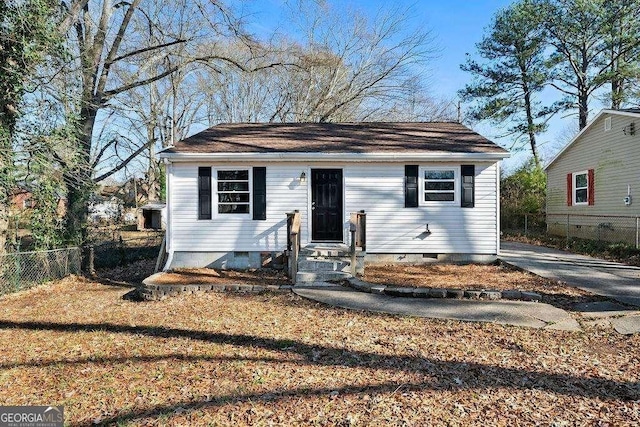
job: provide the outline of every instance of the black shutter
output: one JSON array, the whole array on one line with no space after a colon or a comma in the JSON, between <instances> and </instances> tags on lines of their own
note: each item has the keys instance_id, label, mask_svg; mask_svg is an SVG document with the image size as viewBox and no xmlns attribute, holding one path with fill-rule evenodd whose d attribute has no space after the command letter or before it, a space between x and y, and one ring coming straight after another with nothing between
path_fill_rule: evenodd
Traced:
<instances>
[{"instance_id":1,"label":"black shutter","mask_svg":"<svg viewBox=\"0 0 640 427\"><path fill-rule=\"evenodd\" d=\"M253 167L253 220L266 220L266 167Z\"/></svg>"},{"instance_id":2,"label":"black shutter","mask_svg":"<svg viewBox=\"0 0 640 427\"><path fill-rule=\"evenodd\" d=\"M418 207L418 165L405 165L405 207Z\"/></svg>"},{"instance_id":3,"label":"black shutter","mask_svg":"<svg viewBox=\"0 0 640 427\"><path fill-rule=\"evenodd\" d=\"M211 167L198 167L198 219L204 220L212 218L212 202L211 197L212 193L211 188Z\"/></svg>"},{"instance_id":4,"label":"black shutter","mask_svg":"<svg viewBox=\"0 0 640 427\"><path fill-rule=\"evenodd\" d=\"M475 165L462 165L461 169L462 181L462 196L461 207L474 207L475 199L474 193L475 193Z\"/></svg>"}]
</instances>

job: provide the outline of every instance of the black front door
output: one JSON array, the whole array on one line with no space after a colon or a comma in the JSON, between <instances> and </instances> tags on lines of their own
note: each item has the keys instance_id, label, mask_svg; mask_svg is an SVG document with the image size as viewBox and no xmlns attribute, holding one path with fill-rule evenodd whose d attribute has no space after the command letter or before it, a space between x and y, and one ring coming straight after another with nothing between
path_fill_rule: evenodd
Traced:
<instances>
[{"instance_id":1,"label":"black front door","mask_svg":"<svg viewBox=\"0 0 640 427\"><path fill-rule=\"evenodd\" d=\"M342 169L312 169L311 174L312 226L312 241L343 241L343 226L342 228L343 208Z\"/></svg>"}]
</instances>

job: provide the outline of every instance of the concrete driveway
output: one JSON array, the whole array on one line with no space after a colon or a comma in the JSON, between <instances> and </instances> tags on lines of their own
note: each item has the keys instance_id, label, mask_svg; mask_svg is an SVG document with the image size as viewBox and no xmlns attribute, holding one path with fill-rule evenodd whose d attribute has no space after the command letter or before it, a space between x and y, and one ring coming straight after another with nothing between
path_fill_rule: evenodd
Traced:
<instances>
[{"instance_id":1,"label":"concrete driveway","mask_svg":"<svg viewBox=\"0 0 640 427\"><path fill-rule=\"evenodd\" d=\"M508 263L546 278L562 281L591 293L607 297L626 304L640 307L640 267L635 267L591 257L539 246L513 242L501 242L501 250L499 258Z\"/></svg>"}]
</instances>

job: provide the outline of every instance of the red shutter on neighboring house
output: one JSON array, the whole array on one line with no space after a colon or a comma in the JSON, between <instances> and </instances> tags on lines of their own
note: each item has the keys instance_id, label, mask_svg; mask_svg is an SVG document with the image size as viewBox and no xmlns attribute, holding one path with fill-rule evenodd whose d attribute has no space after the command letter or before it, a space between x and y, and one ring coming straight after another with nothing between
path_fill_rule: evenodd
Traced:
<instances>
[{"instance_id":1,"label":"red shutter on neighboring house","mask_svg":"<svg viewBox=\"0 0 640 427\"><path fill-rule=\"evenodd\" d=\"M573 183L573 177L572 173L568 173L570 174L567 174L567 206L572 206L573 188L572 189Z\"/></svg>"},{"instance_id":2,"label":"red shutter on neighboring house","mask_svg":"<svg viewBox=\"0 0 640 427\"><path fill-rule=\"evenodd\" d=\"M595 186L594 175L594 169L589 169L588 172L588 205L594 205Z\"/></svg>"}]
</instances>

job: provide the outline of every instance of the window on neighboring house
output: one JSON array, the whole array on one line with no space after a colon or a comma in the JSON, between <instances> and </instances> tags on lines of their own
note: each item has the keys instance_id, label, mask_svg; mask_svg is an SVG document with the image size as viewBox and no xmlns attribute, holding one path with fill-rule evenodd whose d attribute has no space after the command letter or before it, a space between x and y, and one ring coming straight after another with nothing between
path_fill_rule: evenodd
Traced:
<instances>
[{"instance_id":1,"label":"window on neighboring house","mask_svg":"<svg viewBox=\"0 0 640 427\"><path fill-rule=\"evenodd\" d=\"M608 131L611 130L611 117L606 117L604 121L604 131Z\"/></svg>"},{"instance_id":2,"label":"window on neighboring house","mask_svg":"<svg viewBox=\"0 0 640 427\"><path fill-rule=\"evenodd\" d=\"M438 204L455 203L457 198L457 180L458 172L456 168L422 168L422 204Z\"/></svg>"},{"instance_id":3,"label":"window on neighboring house","mask_svg":"<svg viewBox=\"0 0 640 427\"><path fill-rule=\"evenodd\" d=\"M575 205L588 204L588 171L573 173L573 199Z\"/></svg>"},{"instance_id":4,"label":"window on neighboring house","mask_svg":"<svg viewBox=\"0 0 640 427\"><path fill-rule=\"evenodd\" d=\"M249 169L229 169L227 170L217 170L217 184L218 206L218 214L250 214L250 178Z\"/></svg>"}]
</instances>

